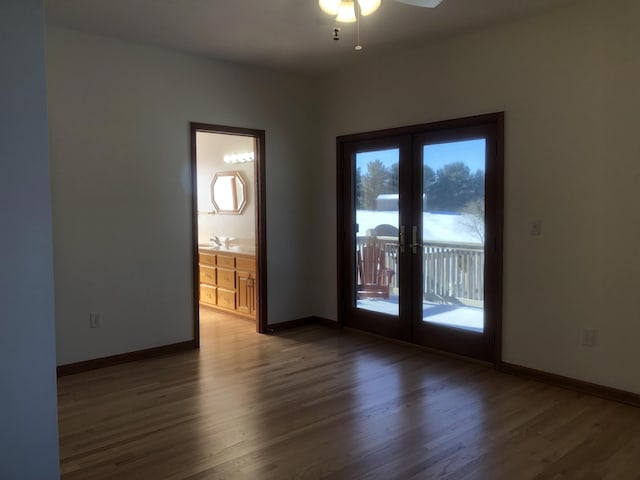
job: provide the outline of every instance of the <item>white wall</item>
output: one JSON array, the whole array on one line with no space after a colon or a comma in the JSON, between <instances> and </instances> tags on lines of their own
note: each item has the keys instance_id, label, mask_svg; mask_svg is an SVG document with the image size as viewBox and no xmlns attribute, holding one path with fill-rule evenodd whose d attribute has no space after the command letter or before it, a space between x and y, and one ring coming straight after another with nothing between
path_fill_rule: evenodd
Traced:
<instances>
[{"instance_id":1,"label":"white wall","mask_svg":"<svg viewBox=\"0 0 640 480\"><path fill-rule=\"evenodd\" d=\"M311 201L304 193L310 162L302 161L317 155L311 141L314 124L308 113L316 108L310 79L261 69L240 67L201 58L51 27L47 36L47 58L51 145L58 364L64 364L192 339L191 215L189 121L266 130L268 286L268 321L274 323L312 315L307 285L309 276L304 229L294 227L304 224ZM103 327L89 330L89 312L101 313Z\"/></svg>"},{"instance_id":2,"label":"white wall","mask_svg":"<svg viewBox=\"0 0 640 480\"><path fill-rule=\"evenodd\" d=\"M640 101L636 88L640 75L638 17L640 6L633 0L585 1L549 13L376 59L325 77L320 95L310 79L231 65L60 29L49 29L48 55L54 207L54 246L59 364L191 339L190 210L188 179L188 121L195 121L267 129L267 205L269 280L270 323L313 315L336 319L335 135L505 110L506 116L504 321L503 359L509 362L640 393L640 379L634 370L640 356L635 344L640 332L636 294L640 265L636 186L640 173L640 140L633 125ZM580 329L586 326L598 329L596 348L579 346ZM88 312L101 312L105 322L102 329L88 330ZM527 235L533 218L543 219L543 236ZM314 109L322 103L324 109L320 121Z\"/></svg>"},{"instance_id":3,"label":"white wall","mask_svg":"<svg viewBox=\"0 0 640 480\"><path fill-rule=\"evenodd\" d=\"M9 0L0 3L0 189L0 479L42 480L58 478L57 402L56 397L50 177L49 168L45 87L43 2L39 0Z\"/></svg>"},{"instance_id":4,"label":"white wall","mask_svg":"<svg viewBox=\"0 0 640 480\"><path fill-rule=\"evenodd\" d=\"M640 375L636 372L640 359L640 315L637 292L640 287L640 229L637 194L640 177L640 137L637 132L640 76L640 28L640 2L633 0L575 2L575 6L408 51L327 77L323 99L325 126L323 157L314 170L317 225L311 236L316 239L315 282L330 287L316 292L315 314L334 319L337 314L335 284L335 259L335 137L339 135L505 110L506 114L504 295L503 359L508 362L640 393ZM583 326L597 328L596 348L580 346L580 331ZM528 235L531 220L539 218L543 220L543 234L539 238Z\"/></svg>"},{"instance_id":5,"label":"white wall","mask_svg":"<svg viewBox=\"0 0 640 480\"><path fill-rule=\"evenodd\" d=\"M256 201L255 162L228 164L224 162L225 155L255 152L255 139L251 137L205 132L196 132L196 141L198 208L198 242L207 244L212 236L225 237L232 237L232 244L250 247L255 247L256 211ZM216 214L211 199L211 184L215 173L237 171L242 177L245 183L245 190L246 206L241 214Z\"/></svg>"}]
</instances>

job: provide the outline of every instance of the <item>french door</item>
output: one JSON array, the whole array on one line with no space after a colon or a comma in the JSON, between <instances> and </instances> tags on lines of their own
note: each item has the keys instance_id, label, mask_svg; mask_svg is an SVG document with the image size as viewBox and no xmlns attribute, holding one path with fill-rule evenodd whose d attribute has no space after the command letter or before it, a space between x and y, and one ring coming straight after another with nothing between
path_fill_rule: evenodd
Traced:
<instances>
[{"instance_id":1,"label":"french door","mask_svg":"<svg viewBox=\"0 0 640 480\"><path fill-rule=\"evenodd\" d=\"M338 137L339 320L347 326L453 353L499 363L502 284L503 114L499 113L382 131Z\"/></svg>"}]
</instances>

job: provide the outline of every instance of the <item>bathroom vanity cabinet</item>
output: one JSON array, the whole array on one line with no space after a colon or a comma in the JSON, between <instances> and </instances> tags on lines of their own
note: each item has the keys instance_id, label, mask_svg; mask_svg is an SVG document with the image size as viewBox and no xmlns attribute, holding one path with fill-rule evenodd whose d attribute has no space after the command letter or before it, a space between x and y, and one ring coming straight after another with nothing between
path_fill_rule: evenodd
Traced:
<instances>
[{"instance_id":1,"label":"bathroom vanity cabinet","mask_svg":"<svg viewBox=\"0 0 640 480\"><path fill-rule=\"evenodd\" d=\"M256 284L257 280L255 255L228 250L203 248L199 248L199 300L202 305L218 308L252 318L256 318L257 302L257 291Z\"/></svg>"}]
</instances>

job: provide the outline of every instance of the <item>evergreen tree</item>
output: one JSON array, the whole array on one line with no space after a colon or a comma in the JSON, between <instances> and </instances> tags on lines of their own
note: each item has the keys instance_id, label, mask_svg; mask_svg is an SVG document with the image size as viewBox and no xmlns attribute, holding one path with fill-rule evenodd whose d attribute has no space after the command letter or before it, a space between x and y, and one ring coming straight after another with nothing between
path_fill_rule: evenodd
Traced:
<instances>
[{"instance_id":1,"label":"evergreen tree","mask_svg":"<svg viewBox=\"0 0 640 480\"><path fill-rule=\"evenodd\" d=\"M364 208L363 194L362 183L362 176L360 167L356 167L355 174L356 196L355 194L356 209L360 210Z\"/></svg>"},{"instance_id":2,"label":"evergreen tree","mask_svg":"<svg viewBox=\"0 0 640 480\"><path fill-rule=\"evenodd\" d=\"M390 172L389 171L380 160L375 160L367 164L367 173L361 177L362 193L363 207L367 210L376 210L376 200L379 194L388 193L389 189Z\"/></svg>"},{"instance_id":3,"label":"evergreen tree","mask_svg":"<svg viewBox=\"0 0 640 480\"><path fill-rule=\"evenodd\" d=\"M390 166L389 171L389 179L387 187L387 191L384 193L399 193L399 163L395 163Z\"/></svg>"},{"instance_id":4,"label":"evergreen tree","mask_svg":"<svg viewBox=\"0 0 640 480\"><path fill-rule=\"evenodd\" d=\"M426 210L432 211L468 212L470 204L484 203L485 181L485 174L483 170L478 170L472 174L468 166L463 162L454 162L445 165L436 172L428 165L423 165L423 193L426 197ZM377 198L380 194L399 193L399 166L396 162L388 168L379 160L375 160L366 164L366 173L362 174L360 167L356 168L355 173L356 197L356 209L375 210Z\"/></svg>"},{"instance_id":5,"label":"evergreen tree","mask_svg":"<svg viewBox=\"0 0 640 480\"><path fill-rule=\"evenodd\" d=\"M459 212L463 211L464 207L476 197L478 188L468 166L462 162L456 162L447 164L438 170L436 175L437 179L430 191L431 195L428 200L431 210L438 210L455 212Z\"/></svg>"}]
</instances>

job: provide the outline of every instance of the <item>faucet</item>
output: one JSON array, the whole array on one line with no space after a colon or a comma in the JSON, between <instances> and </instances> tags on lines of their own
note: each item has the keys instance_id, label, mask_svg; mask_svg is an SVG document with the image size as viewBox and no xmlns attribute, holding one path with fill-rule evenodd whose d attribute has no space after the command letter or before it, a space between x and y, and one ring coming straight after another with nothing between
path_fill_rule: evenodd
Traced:
<instances>
[{"instance_id":1,"label":"faucet","mask_svg":"<svg viewBox=\"0 0 640 480\"><path fill-rule=\"evenodd\" d=\"M219 236L214 236L210 237L210 242L215 244L216 246L221 247L222 245L222 243L218 237Z\"/></svg>"}]
</instances>

